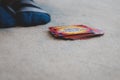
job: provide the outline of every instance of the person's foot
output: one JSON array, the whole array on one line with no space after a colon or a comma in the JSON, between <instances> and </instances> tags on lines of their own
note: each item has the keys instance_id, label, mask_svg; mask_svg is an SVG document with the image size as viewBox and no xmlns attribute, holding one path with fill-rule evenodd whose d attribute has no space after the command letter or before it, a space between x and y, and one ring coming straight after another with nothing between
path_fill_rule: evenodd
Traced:
<instances>
[{"instance_id":1,"label":"person's foot","mask_svg":"<svg viewBox=\"0 0 120 80\"><path fill-rule=\"evenodd\" d=\"M0 28L6 28L15 27L16 25L16 19L15 19L13 14L12 13L7 7L7 6L0 4Z\"/></svg>"},{"instance_id":2,"label":"person's foot","mask_svg":"<svg viewBox=\"0 0 120 80\"><path fill-rule=\"evenodd\" d=\"M16 14L17 21L20 26L32 26L45 24L49 22L50 22L50 16L47 12L43 10L34 2L32 1L34 0L21 0L17 2L12 5L12 8L15 10Z\"/></svg>"}]
</instances>

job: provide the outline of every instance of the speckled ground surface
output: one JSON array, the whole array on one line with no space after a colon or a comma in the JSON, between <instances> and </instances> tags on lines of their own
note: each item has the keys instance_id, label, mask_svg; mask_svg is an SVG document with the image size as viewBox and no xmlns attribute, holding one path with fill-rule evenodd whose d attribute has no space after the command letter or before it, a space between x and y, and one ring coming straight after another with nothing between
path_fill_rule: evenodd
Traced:
<instances>
[{"instance_id":1,"label":"speckled ground surface","mask_svg":"<svg viewBox=\"0 0 120 80\"><path fill-rule=\"evenodd\" d=\"M118 0L95 0L89 1L91 0L37 0L37 1L41 6L42 8L46 10L51 14L52 20L49 24L32 27L24 28L26 27L19 27L7 29L0 29L0 80L120 80L120 34L119 36L120 30L119 31L120 23L120 9L119 5L120 1ZM49 34L48 29L50 26L63 25L71 25L73 24L85 24L94 27L102 29L105 31L105 35L101 37L97 38L93 38L88 40L77 40L73 41L65 40L59 40L54 38Z\"/></svg>"}]
</instances>

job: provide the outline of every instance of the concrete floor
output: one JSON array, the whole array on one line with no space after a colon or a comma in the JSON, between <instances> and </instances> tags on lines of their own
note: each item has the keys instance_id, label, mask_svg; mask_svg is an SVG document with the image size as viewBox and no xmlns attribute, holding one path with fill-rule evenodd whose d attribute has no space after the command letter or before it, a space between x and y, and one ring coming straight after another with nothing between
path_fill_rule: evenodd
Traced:
<instances>
[{"instance_id":1,"label":"concrete floor","mask_svg":"<svg viewBox=\"0 0 120 80\"><path fill-rule=\"evenodd\" d=\"M49 24L26 28L22 27L19 27L7 29L0 29L0 80L120 80L120 29L119 31L120 24L119 19L120 21L120 0L91 0L93 1L87 0L37 0L43 9L47 10L51 15L52 16L52 20ZM79 40L71 41L59 40L54 38L48 33L48 29L50 26L63 25L71 25L74 24L85 24L94 27L102 29L105 31L105 35L101 37L97 38L93 38L88 40Z\"/></svg>"}]
</instances>

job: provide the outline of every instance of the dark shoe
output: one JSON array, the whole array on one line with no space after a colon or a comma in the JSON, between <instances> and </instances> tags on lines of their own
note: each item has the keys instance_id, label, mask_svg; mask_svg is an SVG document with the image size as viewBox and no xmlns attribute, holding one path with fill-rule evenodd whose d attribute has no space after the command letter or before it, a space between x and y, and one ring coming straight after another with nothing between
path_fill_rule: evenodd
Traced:
<instances>
[{"instance_id":1,"label":"dark shoe","mask_svg":"<svg viewBox=\"0 0 120 80\"><path fill-rule=\"evenodd\" d=\"M42 25L47 23L50 22L50 15L45 11L40 8L36 3L31 0L21 0L17 2L12 5L12 8L16 11L16 15L17 21L20 26L29 26Z\"/></svg>"},{"instance_id":2,"label":"dark shoe","mask_svg":"<svg viewBox=\"0 0 120 80\"><path fill-rule=\"evenodd\" d=\"M6 28L15 27L16 25L16 21L12 13L7 7L8 6L5 6L1 4L0 5L0 28Z\"/></svg>"}]
</instances>

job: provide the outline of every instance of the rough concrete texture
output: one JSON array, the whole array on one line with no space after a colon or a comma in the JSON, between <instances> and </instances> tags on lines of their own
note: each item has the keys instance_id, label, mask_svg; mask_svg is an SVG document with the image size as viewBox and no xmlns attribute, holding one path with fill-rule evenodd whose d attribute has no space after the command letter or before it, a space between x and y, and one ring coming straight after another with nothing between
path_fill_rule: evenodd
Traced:
<instances>
[{"instance_id":1,"label":"rough concrete texture","mask_svg":"<svg viewBox=\"0 0 120 80\"><path fill-rule=\"evenodd\" d=\"M51 15L52 19L50 23L46 25L42 25L34 27L30 27L26 28L24 27L20 27L5 29L0 29L0 80L120 80L120 29L119 31L120 24L119 19L120 21L120 5L119 7L120 1L118 0L65 0L37 0L43 9L47 10ZM84 24L93 27L99 28L104 30L105 31L105 35L101 37L97 38L93 38L88 40L78 40L72 41L66 40L59 40L54 38L50 35L48 31L48 27L52 26L61 25L71 25L73 24Z\"/></svg>"}]
</instances>

